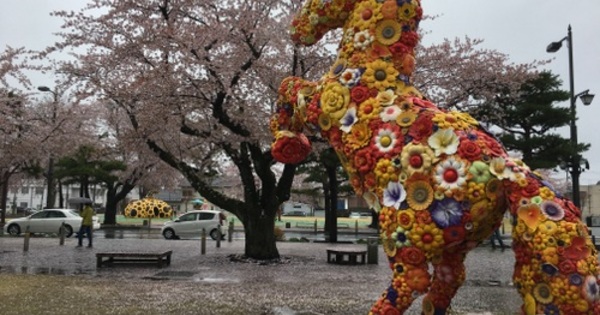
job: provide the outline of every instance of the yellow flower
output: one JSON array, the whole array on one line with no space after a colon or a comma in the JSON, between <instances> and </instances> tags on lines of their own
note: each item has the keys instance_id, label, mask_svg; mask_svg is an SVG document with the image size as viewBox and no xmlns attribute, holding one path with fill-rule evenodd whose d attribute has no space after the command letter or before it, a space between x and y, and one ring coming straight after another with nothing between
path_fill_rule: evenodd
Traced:
<instances>
[{"instance_id":1,"label":"yellow flower","mask_svg":"<svg viewBox=\"0 0 600 315\"><path fill-rule=\"evenodd\" d=\"M384 45L391 45L398 41L402 33L402 27L399 23L391 19L383 20L378 23L375 30L375 36L378 42Z\"/></svg>"},{"instance_id":2,"label":"yellow flower","mask_svg":"<svg viewBox=\"0 0 600 315\"><path fill-rule=\"evenodd\" d=\"M386 62L378 59L372 62L367 63L365 72L363 73L362 80L365 85L370 88L374 88L380 90L391 88L395 86L396 78L398 75L398 71L394 68L393 63Z\"/></svg>"},{"instance_id":3,"label":"yellow flower","mask_svg":"<svg viewBox=\"0 0 600 315\"><path fill-rule=\"evenodd\" d=\"M559 259L557 251L555 247L551 248L547 248L543 249L542 254L542 259L548 263L550 263L554 265L558 265Z\"/></svg>"},{"instance_id":4,"label":"yellow flower","mask_svg":"<svg viewBox=\"0 0 600 315\"><path fill-rule=\"evenodd\" d=\"M468 183L467 192L467 196L468 200L472 203L474 203L484 198L485 196L485 185L484 183L480 183L469 181Z\"/></svg>"},{"instance_id":5,"label":"yellow flower","mask_svg":"<svg viewBox=\"0 0 600 315\"><path fill-rule=\"evenodd\" d=\"M411 229L413 225L415 220L414 215L414 210L410 209L405 209L407 210L399 211L397 213L397 221L398 225L405 229Z\"/></svg>"},{"instance_id":6,"label":"yellow flower","mask_svg":"<svg viewBox=\"0 0 600 315\"><path fill-rule=\"evenodd\" d=\"M417 113L414 111L404 111L396 118L396 122L399 126L403 127L407 127L411 126L414 121L415 121L417 117Z\"/></svg>"},{"instance_id":7,"label":"yellow flower","mask_svg":"<svg viewBox=\"0 0 600 315\"><path fill-rule=\"evenodd\" d=\"M464 130L469 127L467 123L457 117L456 112L452 111L453 112L441 112L436 114L432 119L433 122L437 124L441 128L446 129L451 128L457 130Z\"/></svg>"},{"instance_id":8,"label":"yellow flower","mask_svg":"<svg viewBox=\"0 0 600 315\"><path fill-rule=\"evenodd\" d=\"M468 125L474 126L478 126L479 124L479 122L473 118L470 114L463 112L454 112L454 116L458 119L464 122Z\"/></svg>"},{"instance_id":9,"label":"yellow flower","mask_svg":"<svg viewBox=\"0 0 600 315\"><path fill-rule=\"evenodd\" d=\"M351 23L356 27L357 27L361 30L368 29L383 17L380 9L380 5L374 0L367 0L359 3L354 9Z\"/></svg>"},{"instance_id":10,"label":"yellow flower","mask_svg":"<svg viewBox=\"0 0 600 315\"><path fill-rule=\"evenodd\" d=\"M318 118L318 122L321 129L325 131L328 131L331 127L331 121L330 116L324 113L321 113Z\"/></svg>"},{"instance_id":11,"label":"yellow flower","mask_svg":"<svg viewBox=\"0 0 600 315\"><path fill-rule=\"evenodd\" d=\"M432 202L434 197L433 193L433 189L427 181L423 180L416 180L418 181L410 182L407 191L407 201L410 207L418 211L427 209Z\"/></svg>"},{"instance_id":12,"label":"yellow flower","mask_svg":"<svg viewBox=\"0 0 600 315\"><path fill-rule=\"evenodd\" d=\"M362 120L369 121L374 119L378 117L382 109L378 100L373 98L369 98L361 103L358 107L358 111L357 116Z\"/></svg>"},{"instance_id":13,"label":"yellow flower","mask_svg":"<svg viewBox=\"0 0 600 315\"><path fill-rule=\"evenodd\" d=\"M552 192L552 190L547 187L544 186L539 189L539 193L542 198L546 200L553 200L555 196L554 192Z\"/></svg>"},{"instance_id":14,"label":"yellow flower","mask_svg":"<svg viewBox=\"0 0 600 315\"><path fill-rule=\"evenodd\" d=\"M426 254L427 258L431 258L436 255L440 252L444 243L443 236L443 232L433 223L431 223L426 225L414 226L409 236L413 244L417 247L423 250Z\"/></svg>"},{"instance_id":15,"label":"yellow flower","mask_svg":"<svg viewBox=\"0 0 600 315\"><path fill-rule=\"evenodd\" d=\"M406 2L400 7L398 11L399 13L399 18L403 21L410 21L415 15L415 4L413 4Z\"/></svg>"},{"instance_id":16,"label":"yellow flower","mask_svg":"<svg viewBox=\"0 0 600 315\"><path fill-rule=\"evenodd\" d=\"M410 176L416 172L420 172L426 174L430 172L432 168L432 164L434 161L434 154L432 150L428 147L420 144L408 143L403 149L401 155L401 159L402 169Z\"/></svg>"},{"instance_id":17,"label":"yellow flower","mask_svg":"<svg viewBox=\"0 0 600 315\"><path fill-rule=\"evenodd\" d=\"M338 82L332 82L326 85L320 99L323 112L329 114L333 120L339 120L343 116L345 112L350 99L350 94L349 89L345 87Z\"/></svg>"},{"instance_id":18,"label":"yellow flower","mask_svg":"<svg viewBox=\"0 0 600 315\"><path fill-rule=\"evenodd\" d=\"M343 135L343 139L347 148L353 151L363 147L368 144L371 138L372 131L368 126L368 122L364 120L360 120L359 122L354 125L350 132Z\"/></svg>"},{"instance_id":19,"label":"yellow flower","mask_svg":"<svg viewBox=\"0 0 600 315\"><path fill-rule=\"evenodd\" d=\"M380 159L377 163L374 171L378 182L378 186L387 186L388 182L393 181L398 181L398 169L394 167L389 159Z\"/></svg>"}]
</instances>

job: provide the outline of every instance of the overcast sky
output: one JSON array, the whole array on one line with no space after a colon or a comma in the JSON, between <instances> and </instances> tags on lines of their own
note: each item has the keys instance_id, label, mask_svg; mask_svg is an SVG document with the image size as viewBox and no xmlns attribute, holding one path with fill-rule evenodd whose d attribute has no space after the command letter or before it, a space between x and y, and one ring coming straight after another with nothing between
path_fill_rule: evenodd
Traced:
<instances>
[{"instance_id":1,"label":"overcast sky","mask_svg":"<svg viewBox=\"0 0 600 315\"><path fill-rule=\"evenodd\" d=\"M554 59L546 68L556 74L563 80L563 89L568 90L569 75L568 52L566 45L555 54L546 53L546 47L550 42L558 41L567 36L568 25L572 25L575 84L575 94L586 90L599 95L590 106L583 106L580 100L577 101L578 121L578 137L580 142L590 143L593 147L583 156L590 161L591 169L584 172L581 177L581 184L593 184L600 181L600 20L600 0L505 0L501 1L483 0L421 0L426 15L441 15L435 21L428 20L421 23L421 28L430 32L424 39L424 44L438 42L446 38L465 37L480 38L485 40L484 47L494 49L509 55L514 62L525 63L537 60ZM23 46L33 49L41 49L53 42L52 33L59 30L60 20L49 16L50 11L58 9L71 9L76 10L82 6L83 0L7 0L2 2L0 13L0 49L8 45L15 47ZM53 86L51 78L38 77L33 84ZM565 137L569 137L569 128L564 128L558 131ZM569 107L569 102L564 102L561 106Z\"/></svg>"}]
</instances>

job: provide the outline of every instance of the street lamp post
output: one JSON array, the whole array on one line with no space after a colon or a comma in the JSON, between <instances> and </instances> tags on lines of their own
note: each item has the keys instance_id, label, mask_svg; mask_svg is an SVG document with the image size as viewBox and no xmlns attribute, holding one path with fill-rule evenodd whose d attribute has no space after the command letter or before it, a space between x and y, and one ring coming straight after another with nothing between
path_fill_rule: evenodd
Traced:
<instances>
[{"instance_id":1,"label":"street lamp post","mask_svg":"<svg viewBox=\"0 0 600 315\"><path fill-rule=\"evenodd\" d=\"M48 162L47 179L47 187L46 208L53 208L55 203L55 199L54 166L54 159L53 154L51 151ZM53 94L53 100L52 121L53 125L56 121L56 108L58 101L58 93L45 86L39 86L38 90L42 92L48 92Z\"/></svg>"},{"instance_id":2,"label":"street lamp post","mask_svg":"<svg viewBox=\"0 0 600 315\"><path fill-rule=\"evenodd\" d=\"M580 192L579 177L581 173L581 157L578 152L578 143L576 119L576 102L577 98L581 98L584 105L590 105L595 94L590 94L588 90L575 94L574 83L573 49L573 42L571 25L568 25L568 35L559 41L550 43L547 47L546 51L550 53L557 52L562 46L562 41L567 41L568 46L569 68L570 101L570 112L571 116L570 125L570 139L572 148L572 152L568 166L571 175L572 185L572 199L574 204L580 209Z\"/></svg>"}]
</instances>

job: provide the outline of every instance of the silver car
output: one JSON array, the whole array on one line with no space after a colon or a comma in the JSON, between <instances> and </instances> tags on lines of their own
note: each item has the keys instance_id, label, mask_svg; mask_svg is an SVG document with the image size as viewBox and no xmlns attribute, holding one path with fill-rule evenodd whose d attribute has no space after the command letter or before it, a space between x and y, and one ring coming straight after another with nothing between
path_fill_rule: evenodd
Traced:
<instances>
[{"instance_id":1,"label":"silver car","mask_svg":"<svg viewBox=\"0 0 600 315\"><path fill-rule=\"evenodd\" d=\"M4 228L4 232L13 236L17 236L22 233L25 233L28 227L30 233L59 233L63 222L65 225L65 236L70 237L74 233L79 231L81 225L82 219L78 212L73 209L45 209L25 217L17 218L8 221ZM97 216L93 216L93 229L98 229L100 226Z\"/></svg>"},{"instance_id":2,"label":"silver car","mask_svg":"<svg viewBox=\"0 0 600 315\"><path fill-rule=\"evenodd\" d=\"M165 239L196 238L201 237L202 229L214 240L218 239L219 235L219 231L221 231L221 236L224 237L224 235L222 227L227 217L220 211L208 210L197 210L188 212L180 216L173 221L168 221L164 223L161 229L161 232Z\"/></svg>"}]
</instances>

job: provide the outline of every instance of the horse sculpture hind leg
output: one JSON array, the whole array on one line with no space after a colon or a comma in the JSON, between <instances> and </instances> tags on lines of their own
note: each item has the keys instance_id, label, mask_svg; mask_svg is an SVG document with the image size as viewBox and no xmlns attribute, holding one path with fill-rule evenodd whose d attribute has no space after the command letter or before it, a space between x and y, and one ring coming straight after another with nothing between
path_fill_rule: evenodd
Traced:
<instances>
[{"instance_id":1,"label":"horse sculpture hind leg","mask_svg":"<svg viewBox=\"0 0 600 315\"><path fill-rule=\"evenodd\" d=\"M526 314L600 314L597 252L587 236L587 228L581 223L579 210L521 163L510 158L500 143L467 114L442 110L421 97L410 81L414 65L414 49L418 41L417 29L422 13L419 0L310 0L292 23L292 39L301 44L312 45L330 29L344 27L337 60L328 73L315 83L288 77L281 85L276 114L270 122L275 138L272 148L273 158L285 163L298 163L309 153L310 145L302 131L319 132L336 151L356 193L379 213L380 237L392 271L392 282L370 310L371 314L402 314L418 295L425 294L423 309L425 314L445 314L455 294L465 279L464 258L468 252L490 236L499 225L506 209L513 215L513 247L516 257L514 282L524 301L522 311ZM429 265L433 266L433 276L429 272Z\"/></svg>"}]
</instances>

